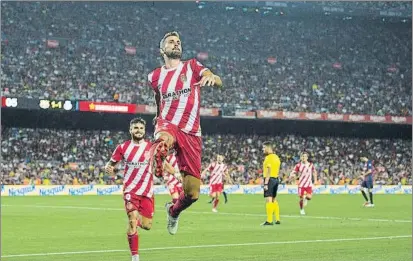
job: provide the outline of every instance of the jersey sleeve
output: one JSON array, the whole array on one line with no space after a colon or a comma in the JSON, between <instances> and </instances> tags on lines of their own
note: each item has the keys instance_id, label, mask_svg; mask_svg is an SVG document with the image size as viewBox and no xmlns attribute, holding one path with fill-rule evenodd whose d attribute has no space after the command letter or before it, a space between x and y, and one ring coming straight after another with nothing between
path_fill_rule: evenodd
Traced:
<instances>
[{"instance_id":1,"label":"jersey sleeve","mask_svg":"<svg viewBox=\"0 0 413 261\"><path fill-rule=\"evenodd\" d=\"M214 169L213 164L214 163L210 163L207 168L210 172L211 171Z\"/></svg>"},{"instance_id":2,"label":"jersey sleeve","mask_svg":"<svg viewBox=\"0 0 413 261\"><path fill-rule=\"evenodd\" d=\"M300 164L296 164L294 169L295 170L293 171L298 173L299 172Z\"/></svg>"},{"instance_id":3,"label":"jersey sleeve","mask_svg":"<svg viewBox=\"0 0 413 261\"><path fill-rule=\"evenodd\" d=\"M159 91L157 87L157 83L159 79L158 80L159 76L159 73L157 73L157 70L156 70L152 71L152 72L148 74L148 82L154 92L159 92Z\"/></svg>"},{"instance_id":4,"label":"jersey sleeve","mask_svg":"<svg viewBox=\"0 0 413 261\"><path fill-rule=\"evenodd\" d=\"M273 161L274 165L275 171L277 171L278 174L280 167L281 163L280 158L276 155L275 159L274 157L274 163Z\"/></svg>"},{"instance_id":5,"label":"jersey sleeve","mask_svg":"<svg viewBox=\"0 0 413 261\"><path fill-rule=\"evenodd\" d=\"M123 151L121 145L118 145L112 154L111 159L111 160L115 162L119 162L119 161L123 160Z\"/></svg>"},{"instance_id":6,"label":"jersey sleeve","mask_svg":"<svg viewBox=\"0 0 413 261\"><path fill-rule=\"evenodd\" d=\"M191 68L193 72L193 76L197 82L201 80L202 77L202 73L210 69L208 69L208 68L203 65L198 61L195 59L191 59L190 64Z\"/></svg>"},{"instance_id":7,"label":"jersey sleeve","mask_svg":"<svg viewBox=\"0 0 413 261\"><path fill-rule=\"evenodd\" d=\"M268 155L264 160L263 165L263 172L264 178L267 174L268 167L272 166L271 165L268 159Z\"/></svg>"}]
</instances>

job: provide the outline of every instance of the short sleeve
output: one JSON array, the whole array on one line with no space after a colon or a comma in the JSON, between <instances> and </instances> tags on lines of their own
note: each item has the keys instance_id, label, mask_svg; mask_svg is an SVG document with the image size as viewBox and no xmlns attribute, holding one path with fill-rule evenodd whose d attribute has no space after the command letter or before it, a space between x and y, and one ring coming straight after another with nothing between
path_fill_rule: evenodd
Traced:
<instances>
[{"instance_id":1,"label":"short sleeve","mask_svg":"<svg viewBox=\"0 0 413 261\"><path fill-rule=\"evenodd\" d=\"M159 91L158 88L157 84L159 79L159 76L160 72L157 72L161 70L157 69L148 74L148 78L147 79L149 84L155 93Z\"/></svg>"},{"instance_id":2,"label":"short sleeve","mask_svg":"<svg viewBox=\"0 0 413 261\"><path fill-rule=\"evenodd\" d=\"M194 76L196 81L200 81L202 77L202 73L208 70L210 70L198 61L196 59L192 59L190 62L190 65L193 72L193 78Z\"/></svg>"},{"instance_id":3,"label":"short sleeve","mask_svg":"<svg viewBox=\"0 0 413 261\"><path fill-rule=\"evenodd\" d=\"M295 172L299 172L300 165L298 164L296 164L294 170Z\"/></svg>"},{"instance_id":4,"label":"short sleeve","mask_svg":"<svg viewBox=\"0 0 413 261\"><path fill-rule=\"evenodd\" d=\"M112 154L111 160L117 162L121 161L122 159L123 161L123 151L121 145L118 145Z\"/></svg>"}]
</instances>

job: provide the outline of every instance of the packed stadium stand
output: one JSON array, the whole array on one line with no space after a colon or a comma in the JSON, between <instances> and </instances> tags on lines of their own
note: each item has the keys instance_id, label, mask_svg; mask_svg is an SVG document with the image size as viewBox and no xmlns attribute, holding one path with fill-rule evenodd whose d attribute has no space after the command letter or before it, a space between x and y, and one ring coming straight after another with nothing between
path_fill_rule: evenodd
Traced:
<instances>
[{"instance_id":1,"label":"packed stadium stand","mask_svg":"<svg viewBox=\"0 0 413 261\"><path fill-rule=\"evenodd\" d=\"M316 137L303 137L291 135L275 136L239 135L206 135L204 139L203 168L216 158L216 152L225 155L225 160L230 167L231 182L238 184L261 184L262 168L261 163L263 158L261 150L262 142L267 141L273 141L277 146L276 152L280 157L282 162L281 173L285 181L294 166L299 160L299 153L307 150L310 154L310 158L315 164L320 177L321 184L359 184L362 168L359 159L367 150L375 162L378 172L376 176L376 184L412 184L411 169L411 141L403 140L364 139L350 138ZM103 131L73 131L46 129L34 129L8 128L3 130L2 145L2 160L1 174L7 184L122 184L122 172L117 176L109 176L104 173L104 165L110 158L112 152L118 144L129 138L129 134L125 132Z\"/></svg>"},{"instance_id":2,"label":"packed stadium stand","mask_svg":"<svg viewBox=\"0 0 413 261\"><path fill-rule=\"evenodd\" d=\"M269 109L279 111L406 116L412 116L411 23L395 19L361 16L347 17L335 14L299 16L273 10L242 11L229 8L211 8L193 5L183 6L163 5L153 2L142 3L22 2L2 2L1 83L3 97L13 97L125 102L135 104L154 105L152 90L147 86L147 74L162 62L158 52L159 40L166 31L178 30L182 35L185 58L196 57L223 78L224 86L223 90L203 89L202 107L218 108L229 111L238 109L251 110ZM273 140L282 161L282 175L287 177L302 150L310 151L310 157L316 164L321 184L358 184L361 166L358 158L363 151L369 151L377 167L376 184L412 184L411 169L411 139L370 139L289 135L258 136L253 134L237 135L209 133L204 138L203 168L209 163L217 152L224 154L231 167L231 178L237 184L260 184L261 145L264 140ZM128 138L128 132L25 128L2 126L2 168L3 184L115 184L121 182L121 176L113 177L104 174L103 167L118 142ZM411 4L400 2L359 2L350 8L376 10L411 11ZM350 3L322 2L316 4L347 9Z\"/></svg>"},{"instance_id":3,"label":"packed stadium stand","mask_svg":"<svg viewBox=\"0 0 413 261\"><path fill-rule=\"evenodd\" d=\"M229 11L223 8L206 9L169 7L153 3L98 3L62 2L54 3L36 2L6 3L2 2L2 86L4 95L44 98L77 99L128 102L142 104L153 104L153 96L146 82L146 75L161 62L157 47L162 36L167 30L180 30L184 43L183 47L186 57L201 57L206 65L223 78L225 90L204 90L202 107L220 107L230 110L238 108L251 110L268 109L294 111L368 114L377 115L411 115L411 28L410 23L384 21L367 17L353 17L349 19L333 16L311 16L303 17L267 15L261 12ZM359 8L370 6L361 2ZM400 4L402 10L409 6ZM162 9L162 19L159 13Z\"/></svg>"}]
</instances>

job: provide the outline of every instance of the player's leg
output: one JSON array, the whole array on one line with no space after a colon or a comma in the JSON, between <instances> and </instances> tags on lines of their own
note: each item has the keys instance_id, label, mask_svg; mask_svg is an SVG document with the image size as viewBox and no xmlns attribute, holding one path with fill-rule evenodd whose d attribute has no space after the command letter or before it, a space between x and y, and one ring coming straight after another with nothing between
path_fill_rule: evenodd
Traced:
<instances>
[{"instance_id":1,"label":"player's leg","mask_svg":"<svg viewBox=\"0 0 413 261\"><path fill-rule=\"evenodd\" d=\"M219 201L220 191L216 191L218 192L215 192L214 202L213 203L213 207L212 211L215 212L217 212L217 207L219 203Z\"/></svg>"},{"instance_id":2,"label":"player's leg","mask_svg":"<svg viewBox=\"0 0 413 261\"><path fill-rule=\"evenodd\" d=\"M372 193L373 187L373 182L371 181L372 182L368 182L368 189L370 201L370 203L369 207L374 207L373 196L373 191Z\"/></svg>"},{"instance_id":3,"label":"player's leg","mask_svg":"<svg viewBox=\"0 0 413 261\"><path fill-rule=\"evenodd\" d=\"M201 168L202 141L201 137L184 134L181 131L177 136L177 143L178 143L176 156L183 178L183 187L184 191L180 195L175 205L167 204L166 207L168 219L168 233L173 234L177 233L178 223L178 218L181 212L198 200L200 192L201 180L200 182Z\"/></svg>"},{"instance_id":4,"label":"player's leg","mask_svg":"<svg viewBox=\"0 0 413 261\"><path fill-rule=\"evenodd\" d=\"M163 162L166 157L169 150L175 143L176 127L169 123L164 121L158 120L156 127L155 134L155 141L152 146L150 150L151 159L150 160L150 167L153 174L158 177L162 175L163 169Z\"/></svg>"},{"instance_id":5,"label":"player's leg","mask_svg":"<svg viewBox=\"0 0 413 261\"><path fill-rule=\"evenodd\" d=\"M300 209L300 213L303 215L305 214L304 209L304 191L302 187L298 187L299 204Z\"/></svg>"},{"instance_id":6,"label":"player's leg","mask_svg":"<svg viewBox=\"0 0 413 261\"><path fill-rule=\"evenodd\" d=\"M273 207L275 218L275 224L280 224L280 209L279 204L277 198L278 187L279 183L278 178L277 178L275 179L274 180L274 185L272 189L273 203Z\"/></svg>"},{"instance_id":7,"label":"player's leg","mask_svg":"<svg viewBox=\"0 0 413 261\"><path fill-rule=\"evenodd\" d=\"M272 191L273 191L272 187L273 187L272 179L270 179L268 183L268 186L266 190L264 190L265 206L267 219L265 220L267 221L262 224L264 226L269 225L273 225L274 206L273 201L273 195Z\"/></svg>"},{"instance_id":8,"label":"player's leg","mask_svg":"<svg viewBox=\"0 0 413 261\"><path fill-rule=\"evenodd\" d=\"M197 178L188 173L183 171L182 173L183 177L183 193L181 193L179 197L177 202L171 210L170 212L173 218L174 217L178 217L180 213L191 205L198 200L200 192L200 179Z\"/></svg>"},{"instance_id":9,"label":"player's leg","mask_svg":"<svg viewBox=\"0 0 413 261\"><path fill-rule=\"evenodd\" d=\"M179 194L177 190L175 193L174 191L171 195L173 205L174 204L176 203L179 197Z\"/></svg>"},{"instance_id":10,"label":"player's leg","mask_svg":"<svg viewBox=\"0 0 413 261\"><path fill-rule=\"evenodd\" d=\"M367 206L369 204L369 200L368 199L365 191L367 188L367 186L366 181L363 181L361 187L361 192L365 200L365 202L363 206Z\"/></svg>"},{"instance_id":11,"label":"player's leg","mask_svg":"<svg viewBox=\"0 0 413 261\"><path fill-rule=\"evenodd\" d=\"M214 199L213 192L213 188L211 184L210 187L209 185L210 190L209 197L212 199L208 202L209 204L213 203Z\"/></svg>"},{"instance_id":12,"label":"player's leg","mask_svg":"<svg viewBox=\"0 0 413 261\"><path fill-rule=\"evenodd\" d=\"M227 192L226 194L225 190L223 190L222 193L224 197L225 203L224 201L225 205L228 201Z\"/></svg>"},{"instance_id":13,"label":"player's leg","mask_svg":"<svg viewBox=\"0 0 413 261\"><path fill-rule=\"evenodd\" d=\"M128 222L127 237L131 254L132 258L132 261L138 261L139 259L139 255L138 251L139 245L139 239L137 231L138 222L140 226L140 222L138 210L134 210L127 213L128 217ZM130 202L126 204L132 204ZM130 206L126 206L127 208Z\"/></svg>"},{"instance_id":14,"label":"player's leg","mask_svg":"<svg viewBox=\"0 0 413 261\"><path fill-rule=\"evenodd\" d=\"M308 200L309 202L312 198L312 187L307 187L306 189L305 187L306 196L305 194L304 201L304 207L306 207L308 203Z\"/></svg>"},{"instance_id":15,"label":"player's leg","mask_svg":"<svg viewBox=\"0 0 413 261\"><path fill-rule=\"evenodd\" d=\"M129 221L128 226L127 233L129 245L132 257L132 261L139 261L139 237L137 229L139 227L146 230L150 230L152 226L152 219L154 208L152 199L145 197L139 197L131 199L130 197L125 197L125 207L127 211Z\"/></svg>"}]
</instances>

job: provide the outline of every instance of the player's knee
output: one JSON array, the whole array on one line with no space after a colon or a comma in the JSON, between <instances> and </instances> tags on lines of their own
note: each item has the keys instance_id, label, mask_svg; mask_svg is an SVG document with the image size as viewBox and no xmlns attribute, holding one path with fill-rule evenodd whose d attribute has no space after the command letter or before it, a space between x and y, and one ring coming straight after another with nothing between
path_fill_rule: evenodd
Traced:
<instances>
[{"instance_id":1,"label":"player's knee","mask_svg":"<svg viewBox=\"0 0 413 261\"><path fill-rule=\"evenodd\" d=\"M191 198L191 199L196 201L197 199L198 201L199 195L199 191L193 190L188 191L187 193L185 193L187 197ZM214 198L216 198L215 196Z\"/></svg>"},{"instance_id":2,"label":"player's knee","mask_svg":"<svg viewBox=\"0 0 413 261\"><path fill-rule=\"evenodd\" d=\"M129 234L133 234L137 232L137 219L133 218L131 219L129 219L129 223L128 232Z\"/></svg>"},{"instance_id":3,"label":"player's knee","mask_svg":"<svg viewBox=\"0 0 413 261\"><path fill-rule=\"evenodd\" d=\"M150 230L152 227L152 219L143 219L142 222L141 228L146 230Z\"/></svg>"}]
</instances>

